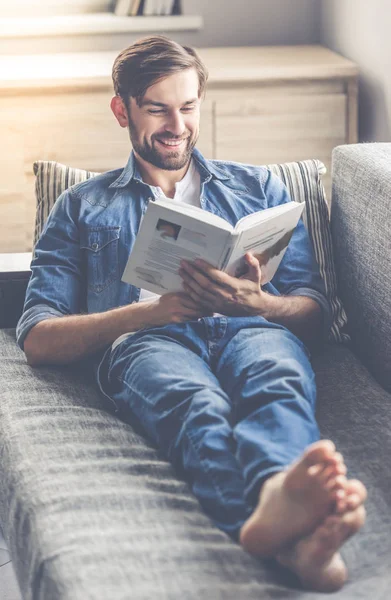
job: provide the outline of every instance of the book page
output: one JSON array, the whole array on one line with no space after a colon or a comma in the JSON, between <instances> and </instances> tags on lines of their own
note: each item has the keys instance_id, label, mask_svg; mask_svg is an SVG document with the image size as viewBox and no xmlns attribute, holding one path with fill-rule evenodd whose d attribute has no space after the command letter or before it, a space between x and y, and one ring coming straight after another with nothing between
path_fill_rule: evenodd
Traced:
<instances>
[{"instance_id":1,"label":"book page","mask_svg":"<svg viewBox=\"0 0 391 600\"><path fill-rule=\"evenodd\" d=\"M239 220L236 224L234 230L239 233L257 224L276 217L277 215L296 210L301 204L294 201L290 201L290 202L272 207L247 215Z\"/></svg>"},{"instance_id":2,"label":"book page","mask_svg":"<svg viewBox=\"0 0 391 600\"><path fill-rule=\"evenodd\" d=\"M183 291L182 280L178 273L181 259L191 260L202 258L219 269L223 261L232 236L231 232L194 217L194 211L191 209L191 217L179 211L177 207L173 210L169 202L150 202L122 277L122 281L159 294L177 291ZM231 225L219 218L223 222L232 230ZM207 212L200 209L201 216Z\"/></svg>"},{"instance_id":3,"label":"book page","mask_svg":"<svg viewBox=\"0 0 391 600\"><path fill-rule=\"evenodd\" d=\"M288 245L291 237L304 208L304 203L295 203L288 211L277 211L270 218L254 224L240 234L240 238L225 270L229 274L236 277L240 277L245 274L248 268L244 258L245 252L251 252L259 261L262 273L261 285L263 285L272 279L280 263ZM268 208L265 212L269 212Z\"/></svg>"},{"instance_id":4,"label":"book page","mask_svg":"<svg viewBox=\"0 0 391 600\"><path fill-rule=\"evenodd\" d=\"M169 210L178 212L181 214L190 215L193 219L197 219L203 223L209 223L227 231L232 231L234 229L230 223L219 216L203 209L199 207L172 199L159 197L153 203L153 204Z\"/></svg>"}]
</instances>

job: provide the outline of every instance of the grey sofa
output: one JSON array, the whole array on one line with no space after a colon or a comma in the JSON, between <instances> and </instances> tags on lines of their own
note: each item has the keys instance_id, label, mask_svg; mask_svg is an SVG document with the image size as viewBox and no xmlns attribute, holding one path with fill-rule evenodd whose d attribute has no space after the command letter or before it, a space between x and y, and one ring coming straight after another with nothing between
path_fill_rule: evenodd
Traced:
<instances>
[{"instance_id":1,"label":"grey sofa","mask_svg":"<svg viewBox=\"0 0 391 600\"><path fill-rule=\"evenodd\" d=\"M0 522L11 553L22 595L28 600L211 599L321 599L325 595L300 591L294 577L270 561L261 561L249 556L209 521L183 481L130 424L115 414L105 398L98 394L85 362L76 368L62 367L29 368L15 341L14 328L0 330ZM368 488L367 522L362 531L344 545L343 554L350 570L350 580L334 598L384 600L391 598L391 368L391 143L341 146L333 152L333 190L332 233L340 291L349 319L351 345L329 346L313 358L318 382L318 418L323 436L332 438L345 457L351 477L359 477Z\"/></svg>"}]
</instances>

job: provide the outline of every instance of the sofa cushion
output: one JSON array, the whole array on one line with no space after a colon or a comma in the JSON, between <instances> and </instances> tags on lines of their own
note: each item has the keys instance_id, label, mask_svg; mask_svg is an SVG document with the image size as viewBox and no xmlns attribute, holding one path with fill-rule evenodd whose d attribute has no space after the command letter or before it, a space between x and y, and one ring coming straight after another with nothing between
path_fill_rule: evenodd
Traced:
<instances>
[{"instance_id":1,"label":"sofa cushion","mask_svg":"<svg viewBox=\"0 0 391 600\"><path fill-rule=\"evenodd\" d=\"M36 177L35 182L36 211L35 218L35 225L33 245L35 245L42 232L43 227L52 208L56 200L63 191L76 184L100 174L99 173L70 167L54 161L38 161L33 164L34 173Z\"/></svg>"},{"instance_id":2,"label":"sofa cushion","mask_svg":"<svg viewBox=\"0 0 391 600\"><path fill-rule=\"evenodd\" d=\"M306 203L306 210L303 217L312 243L331 309L331 317L330 340L337 342L343 342L349 339L345 330L346 326L346 314L337 293L336 281L329 223L329 215L324 188L320 176L325 173L326 169L321 161L313 160L302 161L282 164L268 165L271 170L284 181L293 200ZM52 161L39 161L34 164L34 172L36 176L36 215L34 245L38 239L48 215L56 200L65 189L81 181L98 175L98 173L72 168Z\"/></svg>"},{"instance_id":3,"label":"sofa cushion","mask_svg":"<svg viewBox=\"0 0 391 600\"><path fill-rule=\"evenodd\" d=\"M391 371L390 367L391 345L391 277L390 273L391 253L391 143L386 143L340 146L333 150L333 188L332 231L340 289L349 317L349 329L356 352L382 385L391 392Z\"/></svg>"},{"instance_id":4,"label":"sofa cushion","mask_svg":"<svg viewBox=\"0 0 391 600\"><path fill-rule=\"evenodd\" d=\"M134 430L129 422L116 416L109 400L97 392L90 372L83 362L76 367L29 367L15 340L15 330L0 330L0 449L0 522L9 547L24 600L67 599L121 600L125 598L171 600L214 598L250 600L280 598L295 600L323 600L325 595L297 591L297 582L282 569L249 556L225 534L216 528L202 511L186 484L176 476L172 467ZM360 533L345 544L343 553L350 569L349 583L334 598L383 600L391 586L391 538L387 525L391 509L390 491L391 475L385 450L388 446L391 417L391 398L360 365L348 348L340 344L314 359L319 389L318 414L322 435L330 436L344 454L351 476L359 476L369 488L368 523Z\"/></svg>"}]
</instances>

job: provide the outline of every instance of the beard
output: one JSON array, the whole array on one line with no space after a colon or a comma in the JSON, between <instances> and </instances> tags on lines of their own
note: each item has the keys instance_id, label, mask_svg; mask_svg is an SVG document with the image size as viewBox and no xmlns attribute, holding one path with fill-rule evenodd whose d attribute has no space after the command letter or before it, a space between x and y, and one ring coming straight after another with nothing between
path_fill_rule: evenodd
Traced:
<instances>
[{"instance_id":1,"label":"beard","mask_svg":"<svg viewBox=\"0 0 391 600\"><path fill-rule=\"evenodd\" d=\"M140 140L135 124L131 119L128 112L128 117L130 138L134 151L143 159L147 162L160 169L172 171L179 170L185 167L190 160L193 149L197 141L197 137L193 138L188 134L186 138L186 144L184 148L179 151L174 149L170 152L160 153L156 144L159 144L157 138L164 140L173 140L183 139L183 136L177 136L167 133L156 136L152 134L151 143L146 139Z\"/></svg>"}]
</instances>

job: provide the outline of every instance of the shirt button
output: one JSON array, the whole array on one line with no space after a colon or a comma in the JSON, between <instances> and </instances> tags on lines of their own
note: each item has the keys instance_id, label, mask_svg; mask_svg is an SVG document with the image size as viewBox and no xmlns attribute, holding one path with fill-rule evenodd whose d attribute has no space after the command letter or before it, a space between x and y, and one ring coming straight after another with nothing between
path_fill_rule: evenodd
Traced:
<instances>
[{"instance_id":1,"label":"shirt button","mask_svg":"<svg viewBox=\"0 0 391 600\"><path fill-rule=\"evenodd\" d=\"M98 243L93 243L92 245L92 249L95 250L97 250L99 246Z\"/></svg>"}]
</instances>

